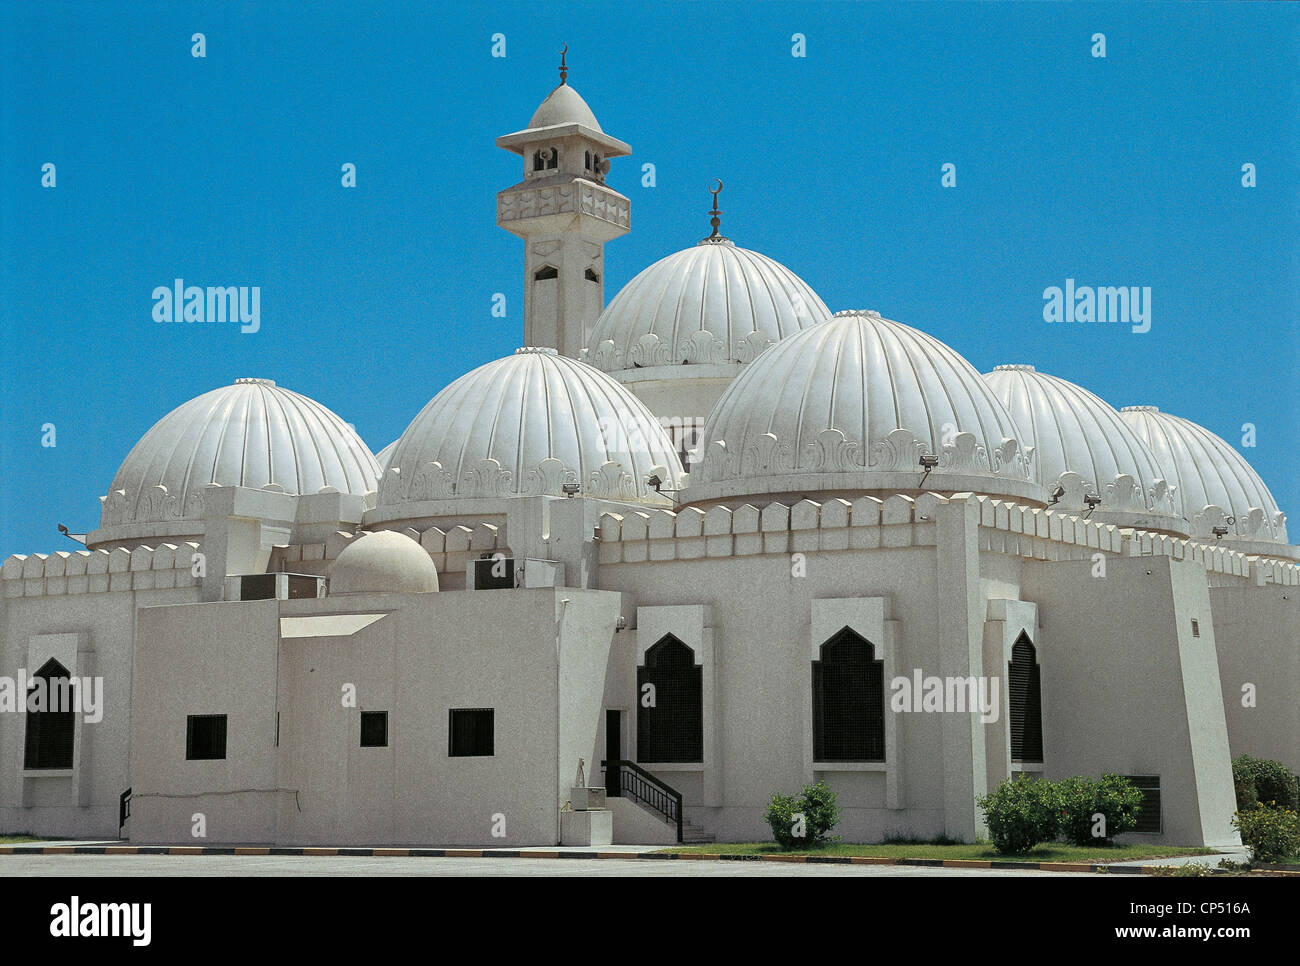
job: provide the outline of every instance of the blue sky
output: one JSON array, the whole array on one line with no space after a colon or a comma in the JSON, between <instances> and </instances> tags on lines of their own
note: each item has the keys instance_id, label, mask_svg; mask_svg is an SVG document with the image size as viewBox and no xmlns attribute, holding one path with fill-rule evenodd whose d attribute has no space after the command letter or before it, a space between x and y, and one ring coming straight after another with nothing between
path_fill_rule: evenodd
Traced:
<instances>
[{"instance_id":1,"label":"blue sky","mask_svg":"<svg viewBox=\"0 0 1300 966\"><path fill-rule=\"evenodd\" d=\"M1300 311L1299 5L1293 4L570 4L286 3L4 3L0 15L0 296L3 300L0 554L74 548L55 528L94 529L101 496L133 443L160 417L187 399L241 376L267 376L336 410L378 452L449 381L521 343L522 242L495 226L495 193L520 179L520 159L494 146L495 137L520 129L557 81L558 47L569 44L570 81L633 156L614 160L608 183L632 199L632 233L606 246L606 299L643 267L708 235L709 185L723 178L724 234L789 265L834 309L871 308L936 335L984 371L1001 362L1025 362L1088 387L1114 405L1153 404L1201 423L1239 447L1244 422L1256 425L1256 447L1243 450L1287 512L1300 515L1297 316ZM191 284L261 286L261 329L154 323L150 292L179 276ZM1152 287L1152 329L1139 335L1123 325L1044 323L1043 289L1076 283ZM357 164L357 188L340 186L342 163ZM508 318L491 317L494 292L507 294ZM943 163L957 165L957 187L940 187ZM191 57L192 33L206 34L206 58ZM791 57L791 34L805 34L807 57ZM656 165L657 186L641 187L641 164ZM40 186L44 163L56 164L57 187ZM1106 34L1106 59L1090 56L1096 32ZM506 58L490 56L494 33L506 35ZM1242 187L1242 164L1256 165L1257 187ZM55 424L57 446L41 446L45 423Z\"/></svg>"}]
</instances>

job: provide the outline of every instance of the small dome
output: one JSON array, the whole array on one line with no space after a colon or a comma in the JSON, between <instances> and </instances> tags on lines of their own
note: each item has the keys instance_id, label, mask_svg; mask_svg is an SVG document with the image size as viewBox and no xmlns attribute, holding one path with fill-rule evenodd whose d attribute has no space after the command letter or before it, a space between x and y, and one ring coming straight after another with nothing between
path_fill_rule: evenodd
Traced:
<instances>
[{"instance_id":1,"label":"small dome","mask_svg":"<svg viewBox=\"0 0 1300 966\"><path fill-rule=\"evenodd\" d=\"M537 109L529 123L528 130L570 124L579 124L597 132L604 133L589 106L573 87L562 83L552 91Z\"/></svg>"},{"instance_id":2,"label":"small dome","mask_svg":"<svg viewBox=\"0 0 1300 966\"><path fill-rule=\"evenodd\" d=\"M361 535L344 548L329 569L329 595L365 593L426 593L439 591L437 572L428 552L409 536L393 531L377 531Z\"/></svg>"},{"instance_id":3,"label":"small dome","mask_svg":"<svg viewBox=\"0 0 1300 966\"><path fill-rule=\"evenodd\" d=\"M774 345L735 379L709 415L701 438L705 447L702 472L693 475L688 497L692 502L710 498L823 491L968 491L1044 502L1041 487L1031 479L1029 460L1014 421L971 365L952 349L926 334L871 312L840 312L827 322L802 331ZM920 460L923 455L937 458L928 475Z\"/></svg>"},{"instance_id":4,"label":"small dome","mask_svg":"<svg viewBox=\"0 0 1300 966\"><path fill-rule=\"evenodd\" d=\"M415 418L397 442L380 486L374 520L413 519L424 514L416 504L464 498L494 498L527 495L562 495L565 484L576 484L580 495L669 506L669 498L654 491L646 480L657 473L665 487L679 488L683 472L674 447L656 418L631 392L591 366L548 349L529 348L480 367L454 381L434 397Z\"/></svg>"},{"instance_id":5,"label":"small dome","mask_svg":"<svg viewBox=\"0 0 1300 966\"><path fill-rule=\"evenodd\" d=\"M372 454L355 432L334 413L309 398L275 385L272 380L248 378L193 398L164 416L138 441L121 465L102 503L100 542L128 537L141 538L197 533L202 515L204 487L213 484L275 490L295 495L314 494L329 486L343 493L362 495L376 488L380 470Z\"/></svg>"},{"instance_id":6,"label":"small dome","mask_svg":"<svg viewBox=\"0 0 1300 966\"><path fill-rule=\"evenodd\" d=\"M1054 506L1067 511L1088 512L1087 496L1102 498L1089 519L1142 528L1166 530L1186 536L1187 530L1176 495L1148 448L1126 424L1118 412L1094 394L1063 379L1035 371L1032 365L1000 365L984 377L1023 434L1023 444L1032 447L1038 476L1050 496L1058 488L1062 491Z\"/></svg>"},{"instance_id":7,"label":"small dome","mask_svg":"<svg viewBox=\"0 0 1300 966\"><path fill-rule=\"evenodd\" d=\"M1284 515L1264 483L1242 455L1216 434L1188 420L1158 410L1151 406L1134 406L1121 409L1122 418L1149 449L1165 475L1176 487L1194 539L1215 540L1214 527L1227 527L1219 541L1248 552L1276 554L1288 541Z\"/></svg>"},{"instance_id":8,"label":"small dome","mask_svg":"<svg viewBox=\"0 0 1300 966\"><path fill-rule=\"evenodd\" d=\"M779 262L719 237L708 239L654 263L629 281L601 314L587 342L584 359L605 371L690 363L718 364L750 362L770 344L830 318L830 310L804 281Z\"/></svg>"}]
</instances>

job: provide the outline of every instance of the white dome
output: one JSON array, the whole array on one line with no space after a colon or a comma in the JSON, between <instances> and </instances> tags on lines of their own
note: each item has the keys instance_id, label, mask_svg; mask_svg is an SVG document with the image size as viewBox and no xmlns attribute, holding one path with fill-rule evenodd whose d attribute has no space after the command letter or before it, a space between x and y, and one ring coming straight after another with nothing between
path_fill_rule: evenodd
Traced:
<instances>
[{"instance_id":1,"label":"white dome","mask_svg":"<svg viewBox=\"0 0 1300 966\"><path fill-rule=\"evenodd\" d=\"M381 476L386 470L388 465L388 461L396 445L397 439L391 442L375 455L375 458L380 470Z\"/></svg>"},{"instance_id":2,"label":"white dome","mask_svg":"<svg viewBox=\"0 0 1300 966\"><path fill-rule=\"evenodd\" d=\"M1147 405L1121 409L1121 416L1144 443L1177 491L1194 538L1214 541L1213 527L1227 527L1221 542L1249 552L1276 553L1278 548L1267 544L1288 544L1284 515L1267 488L1248 462L1224 440L1197 424Z\"/></svg>"},{"instance_id":3,"label":"white dome","mask_svg":"<svg viewBox=\"0 0 1300 966\"><path fill-rule=\"evenodd\" d=\"M736 246L726 238L712 238L667 257L645 269L625 285L600 316L589 337L584 359L604 371L693 363L700 364L749 363L770 344L831 317L829 309L803 280L772 258Z\"/></svg>"},{"instance_id":4,"label":"white dome","mask_svg":"<svg viewBox=\"0 0 1300 966\"><path fill-rule=\"evenodd\" d=\"M380 486L374 520L408 519L437 514L423 511L419 504L462 498L492 498L522 495L562 495L564 483L578 483L581 495L667 506L672 502L649 487L647 478L656 473L667 487L679 488L683 472L674 447L657 420L639 400L610 377L577 360L558 355L554 349L529 349L479 367L453 382L434 397L415 418L397 442Z\"/></svg>"},{"instance_id":5,"label":"white dome","mask_svg":"<svg viewBox=\"0 0 1300 966\"><path fill-rule=\"evenodd\" d=\"M592 111L583 98L570 86L563 84L554 89L537 109L529 123L528 130L570 124L579 124L597 132L603 132Z\"/></svg>"},{"instance_id":6,"label":"white dome","mask_svg":"<svg viewBox=\"0 0 1300 966\"><path fill-rule=\"evenodd\" d=\"M359 536L341 552L329 569L329 595L364 593L425 593L439 591L437 572L428 552L409 536L392 531L376 531Z\"/></svg>"},{"instance_id":7,"label":"white dome","mask_svg":"<svg viewBox=\"0 0 1300 966\"><path fill-rule=\"evenodd\" d=\"M315 401L263 379L237 379L234 385L218 388L186 402L163 417L135 445L119 468L106 496L102 498L100 540L199 533L204 490L209 484L275 489L292 495L314 494L327 487L349 494L363 495L376 489L380 468L360 437L334 413Z\"/></svg>"},{"instance_id":8,"label":"white dome","mask_svg":"<svg viewBox=\"0 0 1300 966\"><path fill-rule=\"evenodd\" d=\"M1059 487L1063 492L1054 506L1067 511L1088 512L1085 495L1102 498L1088 518L1103 522L1188 534L1177 497L1148 448L1126 424L1117 411L1093 393L1057 377L1038 372L1030 365L1003 365L984 377L1023 434L1023 444L1032 448L1038 477L1050 495Z\"/></svg>"},{"instance_id":9,"label":"white dome","mask_svg":"<svg viewBox=\"0 0 1300 966\"><path fill-rule=\"evenodd\" d=\"M735 379L710 414L701 437L705 450L701 473L692 475L689 500L820 491L970 491L1044 502L1041 487L1031 479L1029 460L1013 420L972 366L952 349L924 333L870 312L842 312L773 346ZM939 457L922 488L921 455Z\"/></svg>"}]
</instances>

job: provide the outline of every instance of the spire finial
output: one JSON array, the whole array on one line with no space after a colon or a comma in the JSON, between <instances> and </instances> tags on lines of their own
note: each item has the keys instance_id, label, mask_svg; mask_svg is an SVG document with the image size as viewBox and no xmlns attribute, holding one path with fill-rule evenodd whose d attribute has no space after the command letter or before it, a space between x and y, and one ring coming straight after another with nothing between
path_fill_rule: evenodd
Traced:
<instances>
[{"instance_id":1,"label":"spire finial","mask_svg":"<svg viewBox=\"0 0 1300 966\"><path fill-rule=\"evenodd\" d=\"M715 238L719 237L720 216L721 212L718 208L718 195L723 188L723 184L720 179L715 179L717 185L717 189L710 189L713 196L713 204L710 223L712 227L712 232L709 238Z\"/></svg>"},{"instance_id":2,"label":"spire finial","mask_svg":"<svg viewBox=\"0 0 1300 966\"><path fill-rule=\"evenodd\" d=\"M562 47L561 54L561 59L560 72L561 86L565 86L567 82L567 65L566 67L567 43Z\"/></svg>"}]
</instances>

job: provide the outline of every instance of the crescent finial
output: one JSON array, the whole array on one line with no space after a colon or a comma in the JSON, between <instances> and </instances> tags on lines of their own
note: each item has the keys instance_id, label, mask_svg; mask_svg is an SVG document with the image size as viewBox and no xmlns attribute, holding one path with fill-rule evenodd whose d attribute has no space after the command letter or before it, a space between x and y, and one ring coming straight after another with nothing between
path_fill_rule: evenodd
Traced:
<instances>
[{"instance_id":1,"label":"crescent finial","mask_svg":"<svg viewBox=\"0 0 1300 966\"><path fill-rule=\"evenodd\" d=\"M566 58L568 47L567 43L563 45L561 52L562 60L560 67L561 86L565 85L567 82L567 73Z\"/></svg>"},{"instance_id":2,"label":"crescent finial","mask_svg":"<svg viewBox=\"0 0 1300 966\"><path fill-rule=\"evenodd\" d=\"M720 216L721 212L718 208L718 195L723 188L723 184L720 179L715 178L718 187L710 190L713 196L713 206L710 213L711 217L710 222L712 229L710 239L719 237Z\"/></svg>"}]
</instances>

